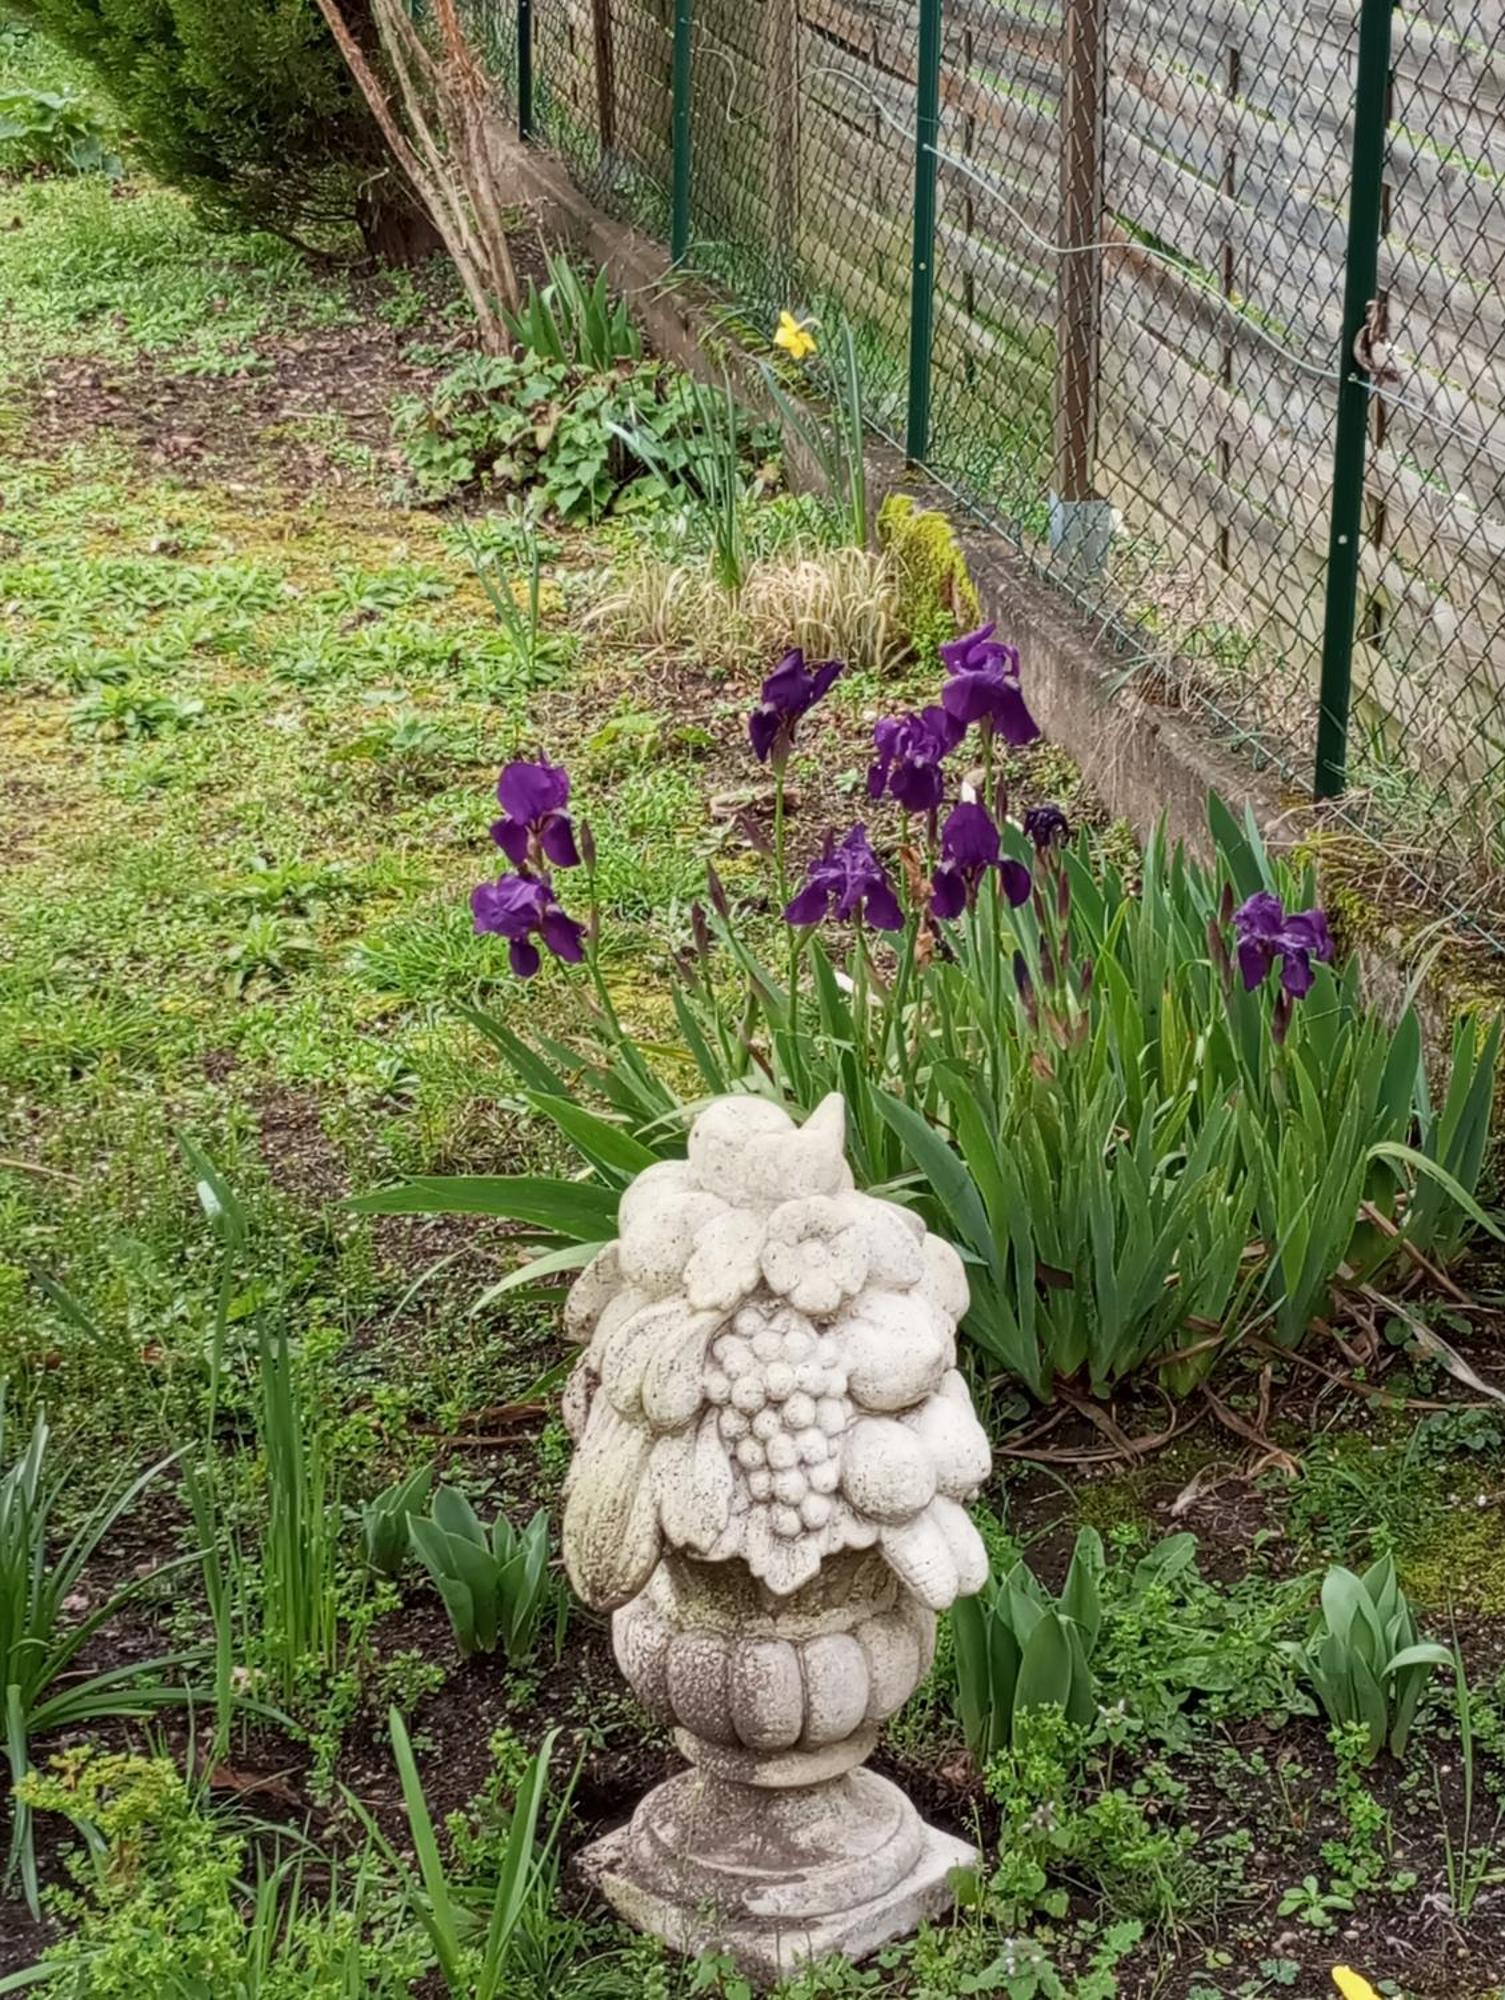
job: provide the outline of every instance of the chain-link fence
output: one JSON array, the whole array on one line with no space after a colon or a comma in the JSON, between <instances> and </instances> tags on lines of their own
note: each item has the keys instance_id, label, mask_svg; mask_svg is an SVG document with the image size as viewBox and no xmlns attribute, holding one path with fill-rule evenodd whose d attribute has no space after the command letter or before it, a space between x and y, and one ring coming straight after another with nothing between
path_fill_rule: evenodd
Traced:
<instances>
[{"instance_id":1,"label":"chain-link fence","mask_svg":"<svg viewBox=\"0 0 1505 2000\"><path fill-rule=\"evenodd\" d=\"M1505 0L1420 0L1400 18L1386 0L879 0L471 0L481 39L503 87L517 94L519 29L533 47L531 127L597 200L657 234L762 321L783 305L852 324L864 368L867 414L1092 616L1114 643L1118 677L1145 701L1185 706L1300 796L1341 793L1329 811L1374 857L1505 947Z\"/></svg>"}]
</instances>

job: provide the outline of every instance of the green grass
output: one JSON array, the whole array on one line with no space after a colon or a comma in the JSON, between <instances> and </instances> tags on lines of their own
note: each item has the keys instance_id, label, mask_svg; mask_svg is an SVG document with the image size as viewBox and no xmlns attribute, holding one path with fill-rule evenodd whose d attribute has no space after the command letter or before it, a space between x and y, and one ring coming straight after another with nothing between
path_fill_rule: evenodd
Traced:
<instances>
[{"instance_id":1,"label":"green grass","mask_svg":"<svg viewBox=\"0 0 1505 2000\"><path fill-rule=\"evenodd\" d=\"M557 1009L563 982L550 970L521 995L496 944L471 933L468 887L498 865L488 835L495 771L508 755L541 746L558 755L594 727L564 593L578 591L573 566L545 588L545 622L559 637L546 687L530 686L446 525L393 503L389 484L265 504L276 455L248 437L245 492L188 483L152 467L105 427L51 452L25 450L36 371L76 357L140 355L170 378L203 350L203 327L233 346L354 320L351 295L268 242L205 237L170 193L57 180L8 190L23 225L0 239L0 287L15 307L2 416L13 463L0 539L0 695L9 710L4 756L17 814L0 886L0 1067L25 1110L0 1170L0 1371L34 1374L44 1356L58 1429L109 1433L138 1394L173 1399L194 1335L196 1271L174 1131L195 1131L297 1237L321 1230L316 1204L290 1216L258 1133L266 1100L295 1091L328 1153L325 1196L397 1169L437 1164L475 1145L476 1053L451 1015L466 1000ZM690 757L672 756L610 778L599 803L612 956L640 961L650 923L699 888L707 818ZM122 1372L117 1395L101 1396L70 1330L40 1317L24 1273L35 1263L65 1280L94 1309ZM587 539L573 538L570 566L599 562ZM342 1292L340 1242L324 1280Z\"/></svg>"}]
</instances>

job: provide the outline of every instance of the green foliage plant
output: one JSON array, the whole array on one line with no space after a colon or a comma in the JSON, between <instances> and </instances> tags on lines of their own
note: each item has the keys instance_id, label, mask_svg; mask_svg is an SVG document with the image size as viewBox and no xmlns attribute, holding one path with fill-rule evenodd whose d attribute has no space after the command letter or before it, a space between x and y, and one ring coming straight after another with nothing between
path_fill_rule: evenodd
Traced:
<instances>
[{"instance_id":1,"label":"green foliage plant","mask_svg":"<svg viewBox=\"0 0 1505 2000\"><path fill-rule=\"evenodd\" d=\"M311 930L274 909L253 910L239 935L224 950L220 962L226 989L233 998L244 999L253 989L283 984L316 958L318 946Z\"/></svg>"},{"instance_id":2,"label":"green foliage plant","mask_svg":"<svg viewBox=\"0 0 1505 2000\"><path fill-rule=\"evenodd\" d=\"M1291 1885L1283 1894L1277 1908L1280 1917L1293 1917L1317 1931L1330 1933L1338 1928L1340 1920L1354 1909L1354 1896L1347 1887L1336 1883L1324 1890L1317 1876L1308 1873L1299 1883Z\"/></svg>"},{"instance_id":3,"label":"green foliage plant","mask_svg":"<svg viewBox=\"0 0 1505 2000\"><path fill-rule=\"evenodd\" d=\"M539 1829L558 1730L548 1733L520 1777L495 1880L486 1903L480 1905L446 1870L406 1726L395 1708L390 1712L389 1726L417 1868L416 1874L394 1851L359 1800L350 1804L396 1871L408 1903L429 1938L447 1992L456 2000L498 2000L511 1989L507 1983L518 1946L526 1938L528 1917L550 1899L558 1870L558 1843L574 1785L567 1787L548 1824Z\"/></svg>"},{"instance_id":4,"label":"green foliage plant","mask_svg":"<svg viewBox=\"0 0 1505 2000\"><path fill-rule=\"evenodd\" d=\"M508 1660L517 1665L533 1657L545 1617L553 1609L557 1618L565 1602L548 1574L548 1516L540 1509L520 1533L499 1513L488 1534L466 1496L453 1487L441 1487L433 1496L428 1517L410 1516L411 1544L440 1592L463 1656L495 1651L499 1643Z\"/></svg>"},{"instance_id":5,"label":"green foliage plant","mask_svg":"<svg viewBox=\"0 0 1505 2000\"><path fill-rule=\"evenodd\" d=\"M98 172L117 179L123 170L118 156L111 150L100 125L79 93L71 90L53 91L22 84L0 87L0 158L22 157L40 166L71 169L77 172Z\"/></svg>"},{"instance_id":6,"label":"green foliage plant","mask_svg":"<svg viewBox=\"0 0 1505 2000\"><path fill-rule=\"evenodd\" d=\"M425 398L407 398L394 405L394 431L420 498L434 504L469 492L527 495L538 511L581 522L677 499L706 530L728 535L724 524L733 496L740 500L751 477L741 462L756 437L745 415L683 373L648 360L600 369L526 347L514 357L472 355L453 368Z\"/></svg>"},{"instance_id":7,"label":"green foliage plant","mask_svg":"<svg viewBox=\"0 0 1505 2000\"><path fill-rule=\"evenodd\" d=\"M502 570L497 547L484 548L466 522L460 529L477 577L496 618L524 686L530 688L553 679L570 652L570 640L565 636L544 631L542 621L542 550L537 524L526 512L517 521L514 538L521 556L521 602L517 586Z\"/></svg>"},{"instance_id":8,"label":"green foliage plant","mask_svg":"<svg viewBox=\"0 0 1505 2000\"><path fill-rule=\"evenodd\" d=\"M1200 1723L1229 1724L1257 1720L1267 1727L1278 1725L1299 1706L1295 1672L1281 1642L1304 1627L1309 1609L1309 1583L1299 1576L1277 1581L1256 1565L1240 1582L1210 1581L1199 1571L1197 1538L1184 1530L1147 1546L1143 1529L1120 1521L1109 1536L1109 1557L1102 1581L1102 1622L1091 1662L1102 1708L1101 1728L1110 1748L1137 1741L1162 1744L1177 1752L1188 1747Z\"/></svg>"},{"instance_id":9,"label":"green foliage plant","mask_svg":"<svg viewBox=\"0 0 1505 2000\"><path fill-rule=\"evenodd\" d=\"M1307 1640L1294 1651L1335 1729L1362 1728L1364 1761L1372 1763L1386 1746L1397 1759L1404 1757L1423 1687L1432 1668L1453 1665L1453 1653L1439 1644L1420 1640L1414 1616L1396 1575L1393 1557L1388 1554L1360 1576L1338 1564L1329 1569L1322 1586L1320 1614Z\"/></svg>"},{"instance_id":10,"label":"green foliage plant","mask_svg":"<svg viewBox=\"0 0 1505 2000\"><path fill-rule=\"evenodd\" d=\"M1054 1705L1074 1727L1086 1729L1094 1719L1097 1705L1091 1662L1102 1620L1101 1579L1104 1567L1103 1543L1095 1528L1080 1529L1060 1599L1052 1600L1022 1559L975 1597L960 1599L951 1612L958 1705L969 1750L982 1765L1013 1742L1017 1718L1028 1711Z\"/></svg>"},{"instance_id":11,"label":"green foliage plant","mask_svg":"<svg viewBox=\"0 0 1505 2000\"><path fill-rule=\"evenodd\" d=\"M854 332L845 317L837 325L827 353L823 342L810 335L816 346L809 364L811 383L821 401L817 406L787 392L776 374L764 364L762 375L785 429L795 437L819 468L823 484L832 504L842 541L859 548L867 546L869 528L865 449L866 436L861 375Z\"/></svg>"},{"instance_id":12,"label":"green foliage plant","mask_svg":"<svg viewBox=\"0 0 1505 2000\"><path fill-rule=\"evenodd\" d=\"M173 734L196 725L204 715L204 703L200 699L156 693L136 680L96 685L73 705L69 716L70 726L79 734L106 740L140 741Z\"/></svg>"},{"instance_id":13,"label":"green foliage plant","mask_svg":"<svg viewBox=\"0 0 1505 2000\"><path fill-rule=\"evenodd\" d=\"M266 1485L266 1526L259 1544L262 1618L258 1652L272 1689L281 1701L295 1705L340 1664L342 1595L340 1539L341 1519L325 1433L307 1409L285 1333L262 1328L258 1335L258 1428Z\"/></svg>"},{"instance_id":14,"label":"green foliage plant","mask_svg":"<svg viewBox=\"0 0 1505 2000\"><path fill-rule=\"evenodd\" d=\"M70 1608L97 1553L141 1496L173 1462L165 1459L109 1491L85 1517L60 1549L50 1547L52 1522L68 1481L49 1464L50 1431L45 1415L37 1416L26 1444L7 1464L9 1417L0 1397L0 1631L0 1685L4 1690L5 1747L13 1787L19 1786L31 1768L31 1744L53 1731L82 1728L105 1717L145 1715L189 1699L186 1686L163 1677L177 1674L199 1656L192 1648L82 1673L74 1664L84 1649L141 1590L146 1579L136 1578L104 1595L80 1616ZM13 1802L6 1880L19 1873L30 1907L39 1908L31 1806L18 1793ZM198 1560L192 1554L160 1567L153 1575L157 1580Z\"/></svg>"},{"instance_id":15,"label":"green foliage plant","mask_svg":"<svg viewBox=\"0 0 1505 2000\"><path fill-rule=\"evenodd\" d=\"M425 1463L367 1503L362 1512L362 1533L366 1558L373 1568L392 1578L399 1575L411 1553L410 1522L428 1503L434 1479L434 1467Z\"/></svg>"},{"instance_id":16,"label":"green foliage plant","mask_svg":"<svg viewBox=\"0 0 1505 2000\"><path fill-rule=\"evenodd\" d=\"M697 449L686 454L680 439L652 435L638 425L614 426L615 433L636 458L646 464L657 478L667 499L683 509L696 533L710 548L712 578L727 597L736 600L746 583L751 557L746 520L749 483L743 460L744 421L726 377L717 388L685 376L685 391Z\"/></svg>"},{"instance_id":17,"label":"green foliage plant","mask_svg":"<svg viewBox=\"0 0 1505 2000\"><path fill-rule=\"evenodd\" d=\"M1126 1921L1172 1922L1188 1913L1204 1874L1191 1857L1198 1838L1195 1827L1166 1825L1140 1797L1121 1787L1097 1788L1087 1755L1087 1732L1068 1720L1057 1703L1048 1703L1018 1712L1013 1739L988 1761L984 1781L1000 1817L992 1870L965 1870L957 1881L962 1906L980 1908L1002 1931L1018 1931L1042 1916L1054 1922L1068 1915L1071 1885L1089 1885L1103 1907Z\"/></svg>"},{"instance_id":18,"label":"green foliage plant","mask_svg":"<svg viewBox=\"0 0 1505 2000\"><path fill-rule=\"evenodd\" d=\"M552 255L546 261L546 281L541 287L530 278L524 303L519 313L504 316L507 328L519 347L539 357L603 373L621 364L635 364L643 358L643 343L625 301L611 299L604 267L587 281L564 254Z\"/></svg>"},{"instance_id":19,"label":"green foliage plant","mask_svg":"<svg viewBox=\"0 0 1505 2000\"><path fill-rule=\"evenodd\" d=\"M251 1860L246 1833L204 1811L197 1792L169 1760L79 1746L23 1784L28 1809L64 1815L85 1838L68 1862L69 1883L48 1893L49 1912L66 1926L39 1964L0 1981L0 1993L40 1984L70 2000L289 2000L397 2000L410 1993L430 1960L420 1931L393 1893L393 1876L370 1842L351 1859L335 1862L297 1852L282 1861ZM315 1875L328 1885L317 1895L310 1885Z\"/></svg>"}]
</instances>

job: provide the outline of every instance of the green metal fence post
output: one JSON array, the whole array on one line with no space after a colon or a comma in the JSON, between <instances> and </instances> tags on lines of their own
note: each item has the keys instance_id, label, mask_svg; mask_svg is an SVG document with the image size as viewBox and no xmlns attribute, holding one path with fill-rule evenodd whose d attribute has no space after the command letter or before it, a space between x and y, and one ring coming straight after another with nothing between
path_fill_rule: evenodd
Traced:
<instances>
[{"instance_id":1,"label":"green metal fence post","mask_svg":"<svg viewBox=\"0 0 1505 2000\"><path fill-rule=\"evenodd\" d=\"M517 119L519 140L526 142L532 139L534 128L533 28L533 0L517 0L516 24L518 77L517 88Z\"/></svg>"},{"instance_id":2,"label":"green metal fence post","mask_svg":"<svg viewBox=\"0 0 1505 2000\"><path fill-rule=\"evenodd\" d=\"M676 263L682 262L689 250L691 229L690 200L693 0L675 0L672 52L672 194L670 239L671 259Z\"/></svg>"},{"instance_id":3,"label":"green metal fence post","mask_svg":"<svg viewBox=\"0 0 1505 2000\"><path fill-rule=\"evenodd\" d=\"M1335 439L1314 788L1318 798L1339 796L1345 784L1369 414L1369 377L1361 358L1370 304L1376 301L1390 87L1393 0L1361 0L1355 86L1351 181Z\"/></svg>"},{"instance_id":4,"label":"green metal fence post","mask_svg":"<svg viewBox=\"0 0 1505 2000\"><path fill-rule=\"evenodd\" d=\"M929 448L934 306L938 127L943 0L919 0L919 30L916 93L915 149L908 396L906 426L906 455L913 464L924 461Z\"/></svg>"}]
</instances>

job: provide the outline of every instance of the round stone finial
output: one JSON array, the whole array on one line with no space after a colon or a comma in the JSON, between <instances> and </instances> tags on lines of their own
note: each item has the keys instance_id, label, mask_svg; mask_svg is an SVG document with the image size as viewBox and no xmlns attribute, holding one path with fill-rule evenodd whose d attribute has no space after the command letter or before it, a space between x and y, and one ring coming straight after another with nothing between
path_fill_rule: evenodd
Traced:
<instances>
[{"instance_id":1,"label":"round stone finial","mask_svg":"<svg viewBox=\"0 0 1505 2000\"><path fill-rule=\"evenodd\" d=\"M991 1452L956 1364L956 1328L969 1300L962 1260L904 1207L857 1192L844 1155L845 1107L833 1094L800 1126L778 1104L750 1095L709 1104L691 1126L686 1160L652 1165L621 1196L618 1239L598 1253L570 1290L565 1331L584 1346L563 1405L577 1447L566 1488L562 1547L571 1579L588 1604L612 1611L616 1657L647 1711L674 1731L691 1767L648 1794L628 1825L595 1842L584 1863L618 1911L688 1952L714 1944L755 1976L774 1979L829 1951L856 1958L946 1907L950 1871L974 1858L965 1843L926 1825L896 1786L862 1768L882 1722L908 1699L932 1660L937 1613L985 1582L987 1554L964 1505L989 1473Z\"/></svg>"}]
</instances>

